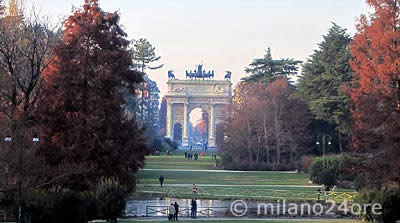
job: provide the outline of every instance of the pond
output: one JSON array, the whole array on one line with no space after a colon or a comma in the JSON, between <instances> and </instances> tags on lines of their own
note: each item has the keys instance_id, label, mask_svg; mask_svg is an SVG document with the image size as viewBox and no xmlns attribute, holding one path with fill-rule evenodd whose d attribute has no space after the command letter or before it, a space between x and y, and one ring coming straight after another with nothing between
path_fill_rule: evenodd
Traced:
<instances>
[{"instance_id":1,"label":"pond","mask_svg":"<svg viewBox=\"0 0 400 223\"><path fill-rule=\"evenodd\" d=\"M191 199L160 198L153 198L151 199L142 199L128 200L127 203L126 213L127 217L136 216L165 216L167 207L172 203L177 202L180 206L180 215L190 216ZM224 215L229 209L231 201L210 200L203 200L197 199L197 210L200 216L209 216Z\"/></svg>"}]
</instances>

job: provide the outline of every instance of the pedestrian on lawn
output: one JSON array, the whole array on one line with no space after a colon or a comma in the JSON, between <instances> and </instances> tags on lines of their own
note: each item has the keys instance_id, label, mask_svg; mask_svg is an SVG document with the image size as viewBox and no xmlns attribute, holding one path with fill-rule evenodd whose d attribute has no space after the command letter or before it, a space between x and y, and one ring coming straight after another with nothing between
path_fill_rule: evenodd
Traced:
<instances>
[{"instance_id":1,"label":"pedestrian on lawn","mask_svg":"<svg viewBox=\"0 0 400 223\"><path fill-rule=\"evenodd\" d=\"M160 186L163 187L164 179L165 178L161 175L159 178Z\"/></svg>"}]
</instances>

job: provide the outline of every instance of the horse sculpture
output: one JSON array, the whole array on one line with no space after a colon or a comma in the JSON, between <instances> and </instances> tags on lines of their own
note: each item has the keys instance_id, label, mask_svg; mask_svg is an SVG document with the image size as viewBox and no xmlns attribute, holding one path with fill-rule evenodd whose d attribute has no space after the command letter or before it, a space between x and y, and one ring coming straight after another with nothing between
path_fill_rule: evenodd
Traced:
<instances>
[{"instance_id":1,"label":"horse sculpture","mask_svg":"<svg viewBox=\"0 0 400 223\"><path fill-rule=\"evenodd\" d=\"M225 75L224 79L228 80L232 80L231 79L232 72L230 71L226 71L226 75Z\"/></svg>"},{"instance_id":2,"label":"horse sculpture","mask_svg":"<svg viewBox=\"0 0 400 223\"><path fill-rule=\"evenodd\" d=\"M174 70L169 70L168 73L168 79L176 79L174 74L173 71Z\"/></svg>"},{"instance_id":3,"label":"horse sculpture","mask_svg":"<svg viewBox=\"0 0 400 223\"><path fill-rule=\"evenodd\" d=\"M207 71L203 70L203 65L198 65L196 70L193 73L191 70L189 71L186 70L186 78L195 79L203 79L203 80L207 78L208 79L214 78L214 70L206 72Z\"/></svg>"}]
</instances>

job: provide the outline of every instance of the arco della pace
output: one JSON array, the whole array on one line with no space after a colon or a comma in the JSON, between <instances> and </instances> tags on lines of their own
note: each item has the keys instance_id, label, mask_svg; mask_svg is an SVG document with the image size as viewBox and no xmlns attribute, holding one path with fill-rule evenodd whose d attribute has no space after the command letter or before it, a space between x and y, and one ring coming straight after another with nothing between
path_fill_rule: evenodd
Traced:
<instances>
[{"instance_id":1,"label":"arco della pace","mask_svg":"<svg viewBox=\"0 0 400 223\"><path fill-rule=\"evenodd\" d=\"M232 102L232 93L231 72L227 71L224 80L214 80L214 71L209 71L207 72L203 70L203 65L198 65L196 71L186 71L186 79L181 80L176 78L172 71L168 72L169 81L167 83L168 87L168 91L165 96L167 101L166 137L173 139L177 137L175 135L181 128L182 134L182 146L188 146L188 139L189 115L194 109L199 108L208 113L208 147L216 147L216 126L224 120Z\"/></svg>"}]
</instances>

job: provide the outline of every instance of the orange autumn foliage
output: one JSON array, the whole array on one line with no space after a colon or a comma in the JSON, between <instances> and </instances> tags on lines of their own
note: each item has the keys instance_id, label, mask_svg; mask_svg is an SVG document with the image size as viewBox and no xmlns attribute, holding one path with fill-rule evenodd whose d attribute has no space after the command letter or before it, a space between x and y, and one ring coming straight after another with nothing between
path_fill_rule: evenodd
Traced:
<instances>
[{"instance_id":1,"label":"orange autumn foliage","mask_svg":"<svg viewBox=\"0 0 400 223\"><path fill-rule=\"evenodd\" d=\"M353 148L357 151L366 152L373 154L372 166L369 162L369 168L376 169L370 171L376 173L374 177L381 178L385 178L384 181L400 181L396 174L386 174L383 177L378 171L392 172L400 167L398 160L400 154L399 150L400 146L400 114L398 109L399 99L399 89L391 86L393 81L399 81L400 75L400 2L396 0L368 0L367 3L376 11L368 17L364 15L360 17L357 27L357 32L350 46L352 57L351 62L351 66L354 72L354 80L352 86L348 91L353 103L352 111L353 125Z\"/></svg>"}]
</instances>

